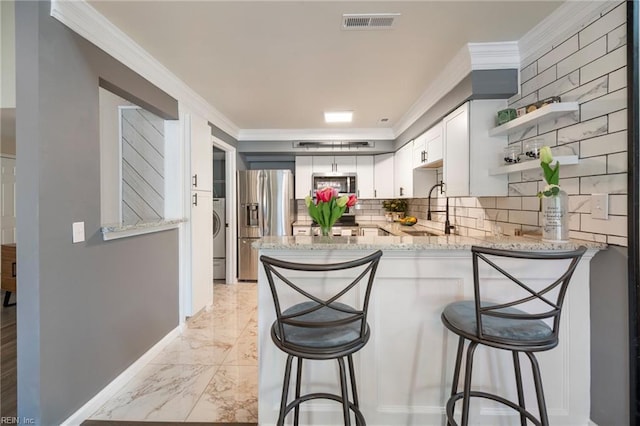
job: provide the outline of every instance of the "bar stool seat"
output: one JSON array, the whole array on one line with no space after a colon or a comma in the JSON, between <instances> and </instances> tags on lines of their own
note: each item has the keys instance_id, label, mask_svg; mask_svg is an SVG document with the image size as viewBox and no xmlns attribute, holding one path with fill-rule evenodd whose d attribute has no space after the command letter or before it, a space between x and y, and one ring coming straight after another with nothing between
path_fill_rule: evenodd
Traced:
<instances>
[{"instance_id":1,"label":"bar stool seat","mask_svg":"<svg viewBox=\"0 0 640 426\"><path fill-rule=\"evenodd\" d=\"M382 252L378 250L368 256L350 261L330 264L309 264L290 262L265 256L260 256L270 288L276 313L276 319L271 328L272 342L287 355L283 386L277 425L284 425L285 418L290 411L294 411L293 425L299 425L300 405L304 402L315 399L327 399L341 403L344 425L351 425L351 413L355 415L356 425L365 426L366 422L359 406L352 355L366 345L370 337L370 328L367 322L367 315L372 285ZM318 392L301 395L302 370L303 360L331 360L337 360L340 376L340 394ZM288 396L293 358L297 360L297 369L295 379L295 398L288 403ZM283 290L303 301L284 306ZM293 270L305 275L305 281L296 282L300 279L287 277ZM340 290L330 292L324 285L337 282L344 285L335 284ZM352 306L338 299L358 300L358 306ZM354 278L347 277L346 270L353 271ZM349 383L351 387L352 399L349 398ZM347 370L349 378L347 383Z\"/></svg>"},{"instance_id":2,"label":"bar stool seat","mask_svg":"<svg viewBox=\"0 0 640 426\"><path fill-rule=\"evenodd\" d=\"M526 426L529 422L541 426L549 425L539 365L534 353L554 348L558 343L559 324L564 298L572 275L586 249L582 247L567 252L528 252L504 250L472 246L474 289L474 299L454 302L447 305L442 312L441 319L446 328L459 336L459 340L450 397L446 405L447 425L458 425L454 418L455 402L462 400L461 425L468 425L470 400L474 397L493 400L519 412L521 426ZM474 352L479 344L512 352L518 402L511 401L502 396L486 392L471 390ZM522 353L530 359L538 405L539 419L526 409L519 357ZM481 296L489 285L481 286L481 279L491 277L492 281L500 278L516 287L517 292L511 293L505 292L500 301L488 301ZM553 277L546 280L518 278L524 271L536 271L549 266L553 262L560 263L547 270L559 272ZM468 340L463 391L458 393L458 387L465 345ZM512 259L520 272L508 272L505 267ZM509 298L507 294L518 294L518 296Z\"/></svg>"}]
</instances>

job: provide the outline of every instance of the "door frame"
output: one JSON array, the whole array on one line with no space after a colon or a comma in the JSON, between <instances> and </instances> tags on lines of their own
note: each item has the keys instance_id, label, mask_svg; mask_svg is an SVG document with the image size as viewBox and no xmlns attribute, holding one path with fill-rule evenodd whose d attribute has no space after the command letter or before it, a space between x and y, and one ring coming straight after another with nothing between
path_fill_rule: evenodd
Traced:
<instances>
[{"instance_id":1,"label":"door frame","mask_svg":"<svg viewBox=\"0 0 640 426\"><path fill-rule=\"evenodd\" d=\"M227 284L233 284L237 283L237 229L236 222L237 218L236 183L236 148L216 137L212 135L212 147L225 151L225 190L226 194L225 211L227 227L225 244L226 248L225 267L225 280Z\"/></svg>"}]
</instances>

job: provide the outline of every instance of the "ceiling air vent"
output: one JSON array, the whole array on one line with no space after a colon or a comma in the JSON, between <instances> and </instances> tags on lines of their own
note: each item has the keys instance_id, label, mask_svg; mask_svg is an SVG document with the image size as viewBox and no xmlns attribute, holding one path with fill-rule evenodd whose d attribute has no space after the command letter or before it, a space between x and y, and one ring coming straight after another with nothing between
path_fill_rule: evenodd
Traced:
<instances>
[{"instance_id":1,"label":"ceiling air vent","mask_svg":"<svg viewBox=\"0 0 640 426\"><path fill-rule=\"evenodd\" d=\"M367 30L390 29L392 28L396 17L400 16L400 13L377 13L375 14L343 14L342 21L342 29L347 30Z\"/></svg>"},{"instance_id":2,"label":"ceiling air vent","mask_svg":"<svg viewBox=\"0 0 640 426\"><path fill-rule=\"evenodd\" d=\"M372 141L294 141L293 144L293 148L304 149L326 149L333 150L340 149L338 150L344 149L349 150L363 148L374 148L376 144Z\"/></svg>"}]
</instances>

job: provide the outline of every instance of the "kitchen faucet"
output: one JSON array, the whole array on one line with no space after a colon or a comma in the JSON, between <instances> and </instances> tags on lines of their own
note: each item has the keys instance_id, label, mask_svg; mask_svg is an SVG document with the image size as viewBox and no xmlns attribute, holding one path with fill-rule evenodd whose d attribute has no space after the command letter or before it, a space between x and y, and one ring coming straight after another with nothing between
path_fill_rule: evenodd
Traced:
<instances>
[{"instance_id":1,"label":"kitchen faucet","mask_svg":"<svg viewBox=\"0 0 640 426\"><path fill-rule=\"evenodd\" d=\"M440 187L440 193L442 194L444 193L443 188L443 182L441 182L432 186L429 191L428 196L428 205L427 220L432 220L431 215L432 211L433 213L444 212L445 214L445 225L444 234L451 234L451 230L455 226L450 225L449 214L449 201L447 196L446 199L446 206L445 210L431 210L431 196L432 192L435 188Z\"/></svg>"}]
</instances>

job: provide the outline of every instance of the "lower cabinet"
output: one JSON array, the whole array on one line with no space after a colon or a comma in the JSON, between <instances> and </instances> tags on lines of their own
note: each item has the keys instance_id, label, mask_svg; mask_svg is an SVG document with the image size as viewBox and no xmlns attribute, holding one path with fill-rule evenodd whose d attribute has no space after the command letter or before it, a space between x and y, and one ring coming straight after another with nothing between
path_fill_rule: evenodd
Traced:
<instances>
[{"instance_id":1,"label":"lower cabinet","mask_svg":"<svg viewBox=\"0 0 640 426\"><path fill-rule=\"evenodd\" d=\"M192 191L191 220L191 294L191 312L186 312L187 315L194 315L203 308L213 303L213 224L212 220L213 210L212 193L207 191Z\"/></svg>"}]
</instances>

